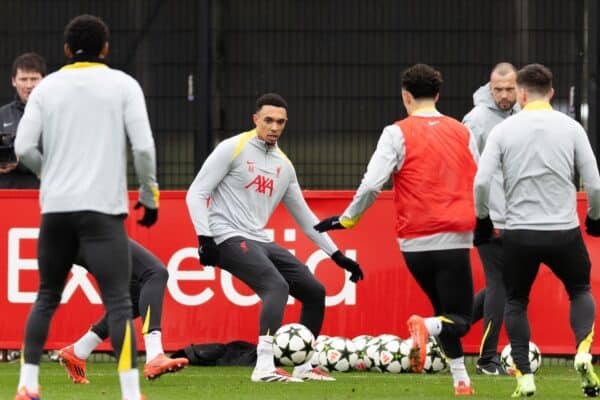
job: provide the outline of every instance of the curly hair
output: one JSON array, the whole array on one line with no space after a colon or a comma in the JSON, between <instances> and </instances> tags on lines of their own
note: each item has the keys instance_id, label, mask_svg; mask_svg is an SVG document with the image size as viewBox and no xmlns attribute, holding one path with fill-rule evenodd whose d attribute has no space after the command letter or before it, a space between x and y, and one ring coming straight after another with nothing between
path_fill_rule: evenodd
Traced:
<instances>
[{"instance_id":1,"label":"curly hair","mask_svg":"<svg viewBox=\"0 0 600 400\"><path fill-rule=\"evenodd\" d=\"M439 93L443 80L440 72L429 65L418 63L404 70L401 77L401 84L403 89L408 91L415 99L426 98L434 98Z\"/></svg>"},{"instance_id":2,"label":"curly hair","mask_svg":"<svg viewBox=\"0 0 600 400\"><path fill-rule=\"evenodd\" d=\"M280 95L276 93L267 93L260 96L256 101L256 112L260 111L261 108L265 105L269 105L283 108L287 110L288 109L288 105L285 99Z\"/></svg>"},{"instance_id":3,"label":"curly hair","mask_svg":"<svg viewBox=\"0 0 600 400\"><path fill-rule=\"evenodd\" d=\"M101 18L92 15L84 14L76 17L71 20L66 27L64 33L64 41L75 56L82 55L96 57L99 55L108 39L109 31L107 26Z\"/></svg>"}]
</instances>

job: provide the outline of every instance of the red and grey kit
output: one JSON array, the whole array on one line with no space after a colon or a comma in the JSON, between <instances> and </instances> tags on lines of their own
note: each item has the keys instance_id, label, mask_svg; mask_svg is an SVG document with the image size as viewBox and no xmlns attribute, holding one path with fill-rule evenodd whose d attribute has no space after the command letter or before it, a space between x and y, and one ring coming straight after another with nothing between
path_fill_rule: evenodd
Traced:
<instances>
[{"instance_id":1,"label":"red and grey kit","mask_svg":"<svg viewBox=\"0 0 600 400\"><path fill-rule=\"evenodd\" d=\"M347 228L354 226L373 201L389 177L393 177L397 235L399 245L409 270L430 300L443 327L439 335L440 342L449 358L457 358L463 355L460 338L466 334L471 324L473 286L469 257L475 218L472 196L472 182L475 174L478 155L475 141L469 130L457 121L443 115L433 108L418 110L407 118L384 128L376 149L368 165L367 170L352 202L339 219L340 223Z\"/></svg>"}]
</instances>

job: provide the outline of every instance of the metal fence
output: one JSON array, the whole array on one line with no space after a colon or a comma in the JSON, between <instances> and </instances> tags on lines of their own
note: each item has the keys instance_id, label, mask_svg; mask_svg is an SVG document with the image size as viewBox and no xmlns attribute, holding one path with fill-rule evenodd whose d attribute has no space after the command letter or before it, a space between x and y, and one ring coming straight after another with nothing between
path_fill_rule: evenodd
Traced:
<instances>
[{"instance_id":1,"label":"metal fence","mask_svg":"<svg viewBox=\"0 0 600 400\"><path fill-rule=\"evenodd\" d=\"M158 171L158 180L162 188L186 188L190 183L196 168L194 147L195 139L201 131L201 124L197 121L202 109L207 109L208 93L197 94L189 91L189 78L198 74L203 48L198 46L200 25L205 26L208 15L204 12L205 2L192 0L163 1L159 0L27 0L0 0L0 36L5 39L0 47L0 76L6 77L6 85L0 86L0 98L8 102L14 96L9 78L12 60L19 54L28 51L36 51L47 59L50 71L58 69L67 61L63 54L63 30L68 21L75 16L84 13L101 16L110 27L110 51L108 62L111 66L125 71L135 77L144 89L151 123L157 147ZM136 180L131 172L129 183L134 187ZM203 130L202 134L211 135Z\"/></svg>"},{"instance_id":2,"label":"metal fence","mask_svg":"<svg viewBox=\"0 0 600 400\"><path fill-rule=\"evenodd\" d=\"M584 87L586 45L586 33L587 9L591 9L595 22L596 6L577 0L371 0L128 0L122 1L0 0L0 32L6 41L0 48L0 76L7 76L7 84L0 87L0 99L10 100L12 89L8 83L10 63L17 54L33 49L48 58L51 69L63 64L61 31L70 18L84 12L101 15L112 29L110 64L135 76L144 88L159 155L159 181L162 188L185 189L216 142L252 127L251 117L256 96L274 90L287 98L290 106L288 127L279 143L295 165L304 189L353 189L358 184L383 127L405 116L400 96L400 71L416 62L430 63L442 71L445 81L438 106L441 112L460 119L472 106L472 93L488 79L490 68L499 61L510 61L519 66L532 62L546 63L555 73L556 107L578 118Z\"/></svg>"}]
</instances>

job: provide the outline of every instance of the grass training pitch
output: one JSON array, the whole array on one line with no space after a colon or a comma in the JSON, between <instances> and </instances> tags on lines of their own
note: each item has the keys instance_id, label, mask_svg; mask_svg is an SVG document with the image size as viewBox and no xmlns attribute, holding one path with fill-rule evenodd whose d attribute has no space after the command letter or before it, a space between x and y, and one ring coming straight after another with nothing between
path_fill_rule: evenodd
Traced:
<instances>
[{"instance_id":1,"label":"grass training pitch","mask_svg":"<svg viewBox=\"0 0 600 400\"><path fill-rule=\"evenodd\" d=\"M221 400L248 399L257 400L278 399L300 400L307 399L331 400L338 399L435 399L454 398L450 373L432 374L384 374L373 372L354 372L332 374L337 378L336 382L275 383L252 383L249 379L252 369L248 367L199 367L191 366L175 374L167 374L152 382L142 381L142 392L151 400L191 400L202 399ZM42 362L40 370L40 380L43 400L120 400L120 392L115 362L89 362L87 370L91 385L73 385L62 366L53 362ZM537 392L535 397L541 399L576 399L584 397L579 387L578 376L572 367L572 361L567 361L560 365L543 365L536 377ZM467 364L478 399L508 399L517 384L513 377L476 375L473 364ZM18 381L19 363L0 363L0 399L13 399ZM143 368L143 363L138 363L138 369Z\"/></svg>"}]
</instances>

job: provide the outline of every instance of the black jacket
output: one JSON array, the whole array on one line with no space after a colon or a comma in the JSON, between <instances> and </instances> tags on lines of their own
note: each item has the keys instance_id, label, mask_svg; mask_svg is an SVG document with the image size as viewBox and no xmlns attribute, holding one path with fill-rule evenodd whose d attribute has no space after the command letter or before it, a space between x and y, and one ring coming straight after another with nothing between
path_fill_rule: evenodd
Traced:
<instances>
[{"instance_id":1,"label":"black jacket","mask_svg":"<svg viewBox=\"0 0 600 400\"><path fill-rule=\"evenodd\" d=\"M21 164L19 164L16 169L6 174L0 174L0 189L35 189L39 188L40 182L34 173ZM14 100L0 108L0 133L8 133L16 136L17 127L24 113L25 104L16 95Z\"/></svg>"}]
</instances>

